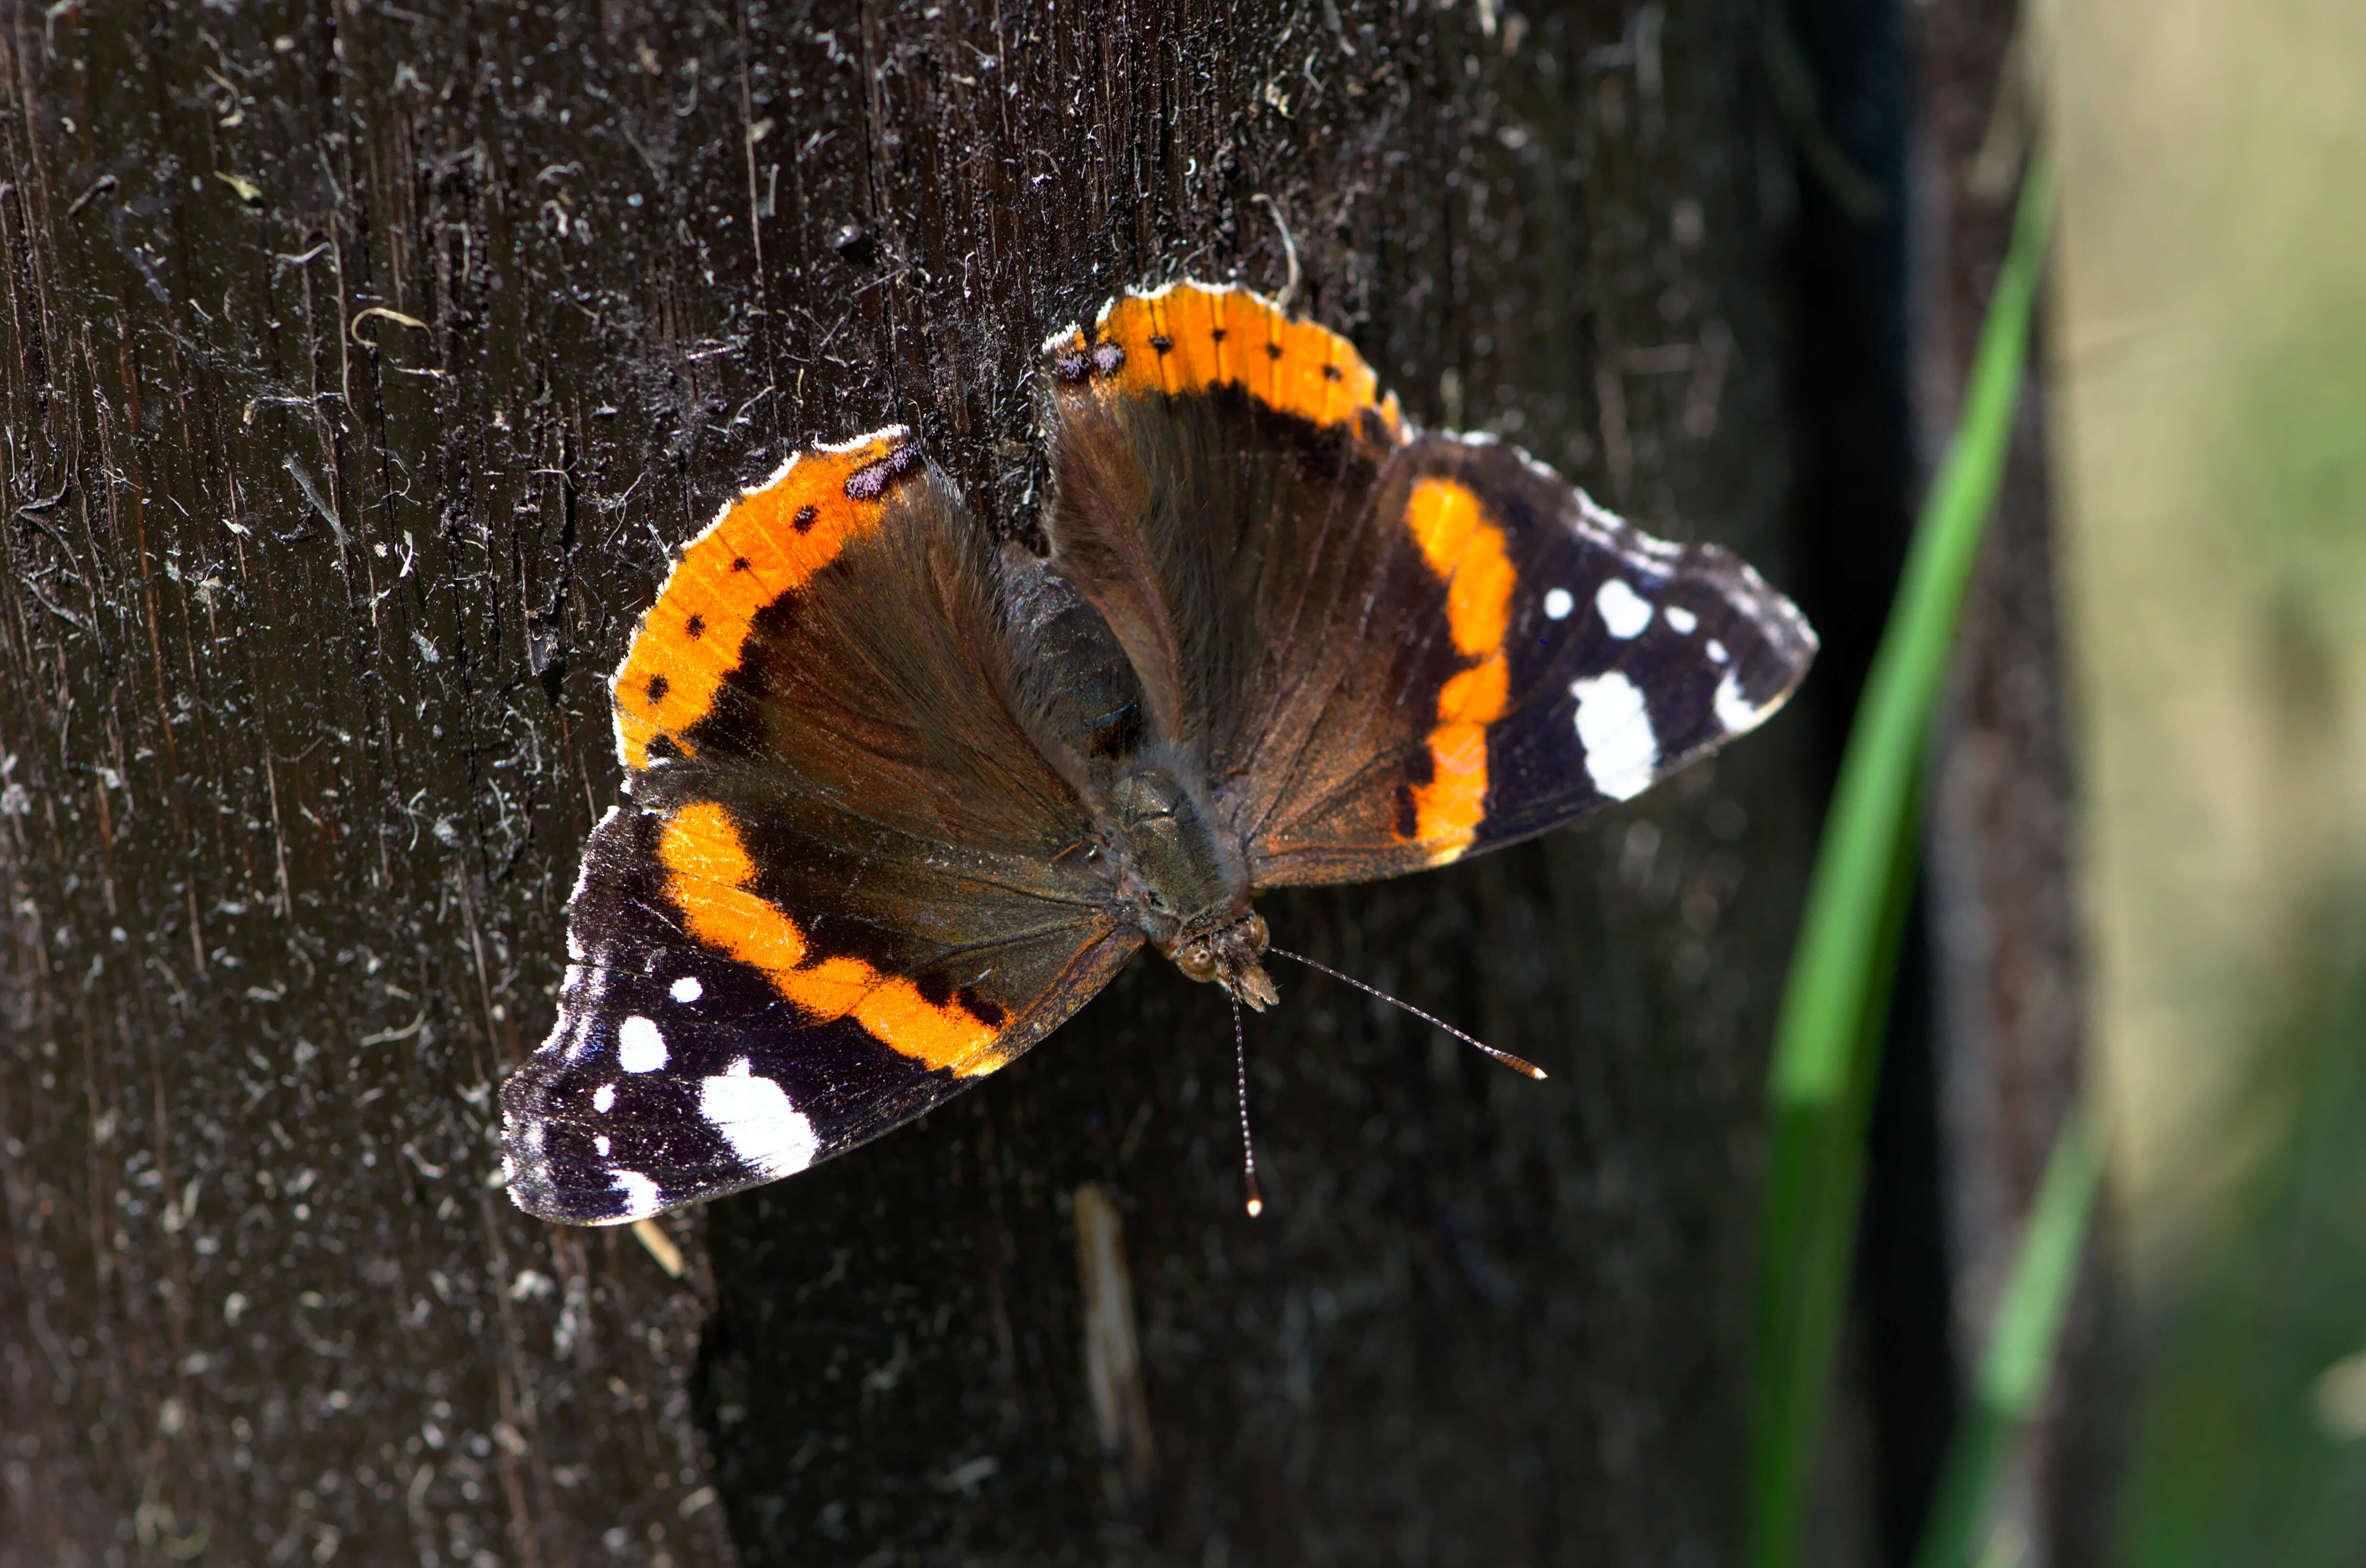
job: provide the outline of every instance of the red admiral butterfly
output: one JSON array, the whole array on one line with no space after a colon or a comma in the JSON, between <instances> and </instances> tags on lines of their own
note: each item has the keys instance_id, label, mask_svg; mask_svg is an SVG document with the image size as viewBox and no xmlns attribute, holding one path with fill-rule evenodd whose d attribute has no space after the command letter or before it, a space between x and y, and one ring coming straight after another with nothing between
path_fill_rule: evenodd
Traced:
<instances>
[{"instance_id":1,"label":"red admiral butterfly","mask_svg":"<svg viewBox=\"0 0 2366 1568\"><path fill-rule=\"evenodd\" d=\"M1245 290L1187 282L1119 301L1046 344L1049 558L994 542L901 427L808 451L729 505L681 558L612 682L626 799L594 829L569 906L569 963L550 1038L503 1088L505 1170L520 1207L558 1222L623 1223L799 1171L916 1116L1025 1051L1083 1005L1143 942L1256 1009L1274 1001L1256 891L1414 872L1535 834L1641 789L1768 716L1802 678L1817 642L1796 608L1726 551L1665 544L1630 528L1533 458L1485 437L1415 431L1346 341Z\"/></svg>"}]
</instances>

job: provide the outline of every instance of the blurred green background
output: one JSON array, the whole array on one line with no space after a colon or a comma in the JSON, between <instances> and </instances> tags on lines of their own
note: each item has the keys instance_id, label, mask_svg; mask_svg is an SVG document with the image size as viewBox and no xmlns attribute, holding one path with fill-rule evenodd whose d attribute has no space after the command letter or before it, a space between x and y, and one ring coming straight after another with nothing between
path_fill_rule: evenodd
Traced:
<instances>
[{"instance_id":1,"label":"blurred green background","mask_svg":"<svg viewBox=\"0 0 2366 1568\"><path fill-rule=\"evenodd\" d=\"M2044 1187L2006 1216L2005 1256L1959 1258L1965 1398L1916 1562L1923 1568L2065 1560L2167 1567L2366 1562L2366 6L2354 0L2078 0L2026 9L1978 158L1926 188L2000 196L2026 162L2014 255L1989 290L1987 329L1961 388L1921 395L1955 412L1833 799L1776 1044L1751 1491L1755 1568L1848 1558L1817 1513L1817 1471L1848 1464L1849 1258L1876 1247L1866 1147L1891 978L1921 845L1944 859L1946 807L1919 818L1964 742L1946 716L1977 655L1975 561L2013 460L2014 394L2042 388L2077 807L2073 844L2085 982L2082 1110L2067 1111ZM2034 321L2029 288L2041 254L2049 270ZM2035 336L2035 381L2013 357Z\"/></svg>"},{"instance_id":2,"label":"blurred green background","mask_svg":"<svg viewBox=\"0 0 2366 1568\"><path fill-rule=\"evenodd\" d=\"M2366 1556L2366 881L2359 829L2366 815L2366 7L2352 0L2084 0L2032 13L2062 189L2046 327L2052 440L2062 528L2090 983L2089 1088L2110 1137L2104 1241L2123 1269L2129 1467L2112 1533L2124 1562L2149 1565L2355 1563Z\"/></svg>"}]
</instances>

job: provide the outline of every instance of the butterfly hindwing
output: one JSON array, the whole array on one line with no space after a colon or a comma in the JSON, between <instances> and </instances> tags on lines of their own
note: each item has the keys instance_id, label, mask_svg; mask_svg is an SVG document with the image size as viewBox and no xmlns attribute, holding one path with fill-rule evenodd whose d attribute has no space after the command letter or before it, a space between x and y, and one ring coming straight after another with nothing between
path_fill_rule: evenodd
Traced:
<instances>
[{"instance_id":1,"label":"butterfly hindwing","mask_svg":"<svg viewBox=\"0 0 2366 1568\"><path fill-rule=\"evenodd\" d=\"M688 550L644 622L614 685L629 798L592 836L569 912L570 962L552 1036L502 1089L512 1194L530 1212L579 1224L631 1220L800 1169L916 1115L1019 1054L1079 1007L1140 942L1069 849L1090 829L1082 808L1012 714L1001 561L940 477L894 432L802 457L770 484L741 498Z\"/></svg>"}]
</instances>

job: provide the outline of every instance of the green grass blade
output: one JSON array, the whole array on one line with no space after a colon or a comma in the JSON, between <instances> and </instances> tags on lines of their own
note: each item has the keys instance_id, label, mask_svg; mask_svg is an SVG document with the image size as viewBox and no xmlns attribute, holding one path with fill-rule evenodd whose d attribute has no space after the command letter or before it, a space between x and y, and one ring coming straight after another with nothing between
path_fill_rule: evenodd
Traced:
<instances>
[{"instance_id":1,"label":"green grass blade","mask_svg":"<svg viewBox=\"0 0 2366 1568\"><path fill-rule=\"evenodd\" d=\"M1977 1558L2000 1476L2016 1438L2039 1411L2067 1300L2076 1279L2102 1168L2101 1139L2076 1110L2065 1122L2055 1145L1979 1368L1972 1404L1956 1436L1916 1562L1918 1568L1968 1568Z\"/></svg>"},{"instance_id":2,"label":"green grass blade","mask_svg":"<svg viewBox=\"0 0 2366 1568\"><path fill-rule=\"evenodd\" d=\"M1769 1188L1762 1260L1749 1501L1751 1562L1758 1568L1787 1568L1797 1561L1807 1497L1820 1449L1855 1232L1871 1083L1912 871L1924 754L1965 594L2004 469L2053 206L2053 175L2041 159L2024 180L2013 239L1976 350L1958 427L1924 504L1888 624L1867 678L1827 819L1778 1022L1770 1082Z\"/></svg>"}]
</instances>

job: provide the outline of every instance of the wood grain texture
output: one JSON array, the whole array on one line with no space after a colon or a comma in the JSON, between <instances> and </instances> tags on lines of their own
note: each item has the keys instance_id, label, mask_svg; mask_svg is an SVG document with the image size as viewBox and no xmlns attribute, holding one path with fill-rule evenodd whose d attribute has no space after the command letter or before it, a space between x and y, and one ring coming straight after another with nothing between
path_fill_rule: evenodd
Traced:
<instances>
[{"instance_id":1,"label":"wood grain texture","mask_svg":"<svg viewBox=\"0 0 2366 1568\"><path fill-rule=\"evenodd\" d=\"M1282 288L1281 214L1304 269L1297 304L1353 340L1417 421L1498 430L1664 535L1731 544L1786 581L1785 354L1774 272L1784 152L1761 106L1750 8L1717 0L1652 9L1109 1L1055 6L420 3L13 4L0 32L0 874L6 880L0 1054L0 1562L1718 1562L1733 1553L1761 1054L1805 856L1813 771L1791 720L1595 826L1416 881L1271 900L1276 938L1407 995L1552 1071L1538 1087L1306 974L1249 1039L1268 1217L1241 1217L1226 1020L1215 993L1142 964L1026 1062L878 1147L685 1224L680 1283L626 1234L552 1232L493 1188L493 1087L548 1027L575 855L615 784L603 680L678 545L799 445L905 422L998 529L1027 530L1042 479L1028 369L1044 335L1126 285L1188 272ZM1096 1435L1070 1192L1091 1181L1121 1213L1152 1450L1104 1458Z\"/></svg>"}]
</instances>

